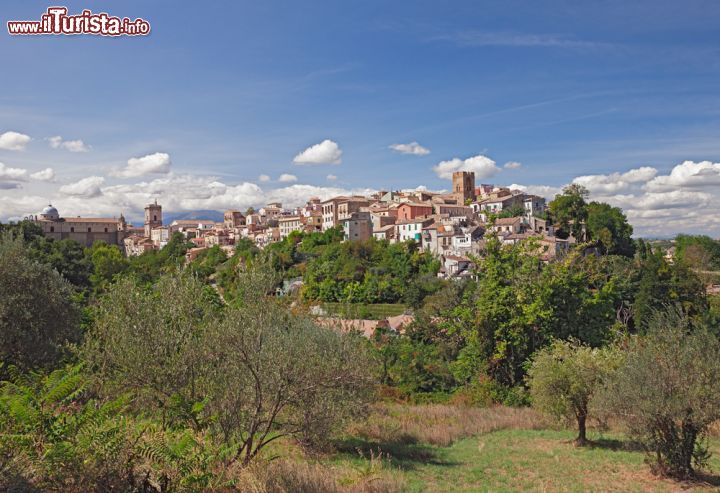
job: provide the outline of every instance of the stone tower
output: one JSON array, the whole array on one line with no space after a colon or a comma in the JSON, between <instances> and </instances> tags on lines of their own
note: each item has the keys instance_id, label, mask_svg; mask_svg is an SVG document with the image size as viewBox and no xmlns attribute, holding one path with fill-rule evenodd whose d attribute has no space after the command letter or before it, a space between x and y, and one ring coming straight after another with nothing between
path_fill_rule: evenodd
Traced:
<instances>
[{"instance_id":1,"label":"stone tower","mask_svg":"<svg viewBox=\"0 0 720 493\"><path fill-rule=\"evenodd\" d=\"M453 184L453 193L457 199L459 204L463 205L469 200L475 200L475 172L459 171L457 172L453 172L452 180Z\"/></svg>"},{"instance_id":2,"label":"stone tower","mask_svg":"<svg viewBox=\"0 0 720 493\"><path fill-rule=\"evenodd\" d=\"M155 200L154 204L148 204L145 208L144 235L146 238L150 238L152 229L162 226L162 206L158 205L157 200Z\"/></svg>"}]
</instances>

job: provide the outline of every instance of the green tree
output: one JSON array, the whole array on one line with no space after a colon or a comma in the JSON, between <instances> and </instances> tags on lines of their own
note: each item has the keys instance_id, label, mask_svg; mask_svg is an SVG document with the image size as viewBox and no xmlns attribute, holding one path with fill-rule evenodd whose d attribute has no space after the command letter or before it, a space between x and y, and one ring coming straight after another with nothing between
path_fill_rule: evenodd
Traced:
<instances>
[{"instance_id":1,"label":"green tree","mask_svg":"<svg viewBox=\"0 0 720 493\"><path fill-rule=\"evenodd\" d=\"M155 285L149 287L131 277L122 278L108 288L106 294L101 297L93 313L94 323L87 335L80 353L98 379L105 394L113 396L133 392L136 406L161 414L164 423L189 422L200 428L193 406L203 400L197 384L202 360L202 335L209 323L216 320L218 307L202 284L195 276L179 273L162 277Z\"/></svg>"},{"instance_id":2,"label":"green tree","mask_svg":"<svg viewBox=\"0 0 720 493\"><path fill-rule=\"evenodd\" d=\"M617 352L608 347L602 349L585 346L576 341L557 341L535 353L528 370L527 380L530 390L533 406L556 417L576 421L578 433L575 443L582 446L587 443L586 425L590 412L591 400L601 386L604 379L619 366L620 359Z\"/></svg>"},{"instance_id":3,"label":"green tree","mask_svg":"<svg viewBox=\"0 0 720 493\"><path fill-rule=\"evenodd\" d=\"M93 266L93 272L90 277L92 284L98 292L102 291L114 280L116 276L125 272L129 268L129 263L117 246L113 245L109 245L104 242L98 241L89 249L88 255L92 262Z\"/></svg>"},{"instance_id":4,"label":"green tree","mask_svg":"<svg viewBox=\"0 0 720 493\"><path fill-rule=\"evenodd\" d=\"M21 238L14 238L6 232L0 236L0 361L24 370L35 368L50 367L56 365L65 353L65 347L67 343L77 342L81 336L79 326L79 310L72 300L74 291L70 284L49 266L35 261Z\"/></svg>"},{"instance_id":5,"label":"green tree","mask_svg":"<svg viewBox=\"0 0 720 493\"><path fill-rule=\"evenodd\" d=\"M636 330L644 331L652 317L654 312L669 304L678 304L691 316L700 316L707 311L707 298L704 285L699 277L689 267L685 262L679 261L669 264L664 258L660 249L654 249L648 245L646 249L645 258L640 260L638 266L638 283L633 305L633 319Z\"/></svg>"},{"instance_id":6,"label":"green tree","mask_svg":"<svg viewBox=\"0 0 720 493\"><path fill-rule=\"evenodd\" d=\"M705 466L709 455L704 439L710 425L720 419L720 341L704 327L697 324L680 309L672 308L665 311L657 312L652 319L647 335L633 337L628 342L624 364L610 377L602 398L605 407L627 423L632 437L638 440L645 448L655 473L684 479L693 475L696 468Z\"/></svg>"},{"instance_id":7,"label":"green tree","mask_svg":"<svg viewBox=\"0 0 720 493\"><path fill-rule=\"evenodd\" d=\"M563 193L555 196L555 199L548 204L548 209L558 231L555 233L562 238L567 238L570 234L579 241L584 241L584 234L583 234L585 223L588 217L588 212L586 200L589 194L587 189L581 185L573 184L563 188Z\"/></svg>"},{"instance_id":8,"label":"green tree","mask_svg":"<svg viewBox=\"0 0 720 493\"><path fill-rule=\"evenodd\" d=\"M591 202L587 207L587 233L589 238L597 242L604 253L622 255L630 257L634 256L634 244L632 238L633 228L627 221L627 219L620 208L610 206L609 204L596 202Z\"/></svg>"}]
</instances>

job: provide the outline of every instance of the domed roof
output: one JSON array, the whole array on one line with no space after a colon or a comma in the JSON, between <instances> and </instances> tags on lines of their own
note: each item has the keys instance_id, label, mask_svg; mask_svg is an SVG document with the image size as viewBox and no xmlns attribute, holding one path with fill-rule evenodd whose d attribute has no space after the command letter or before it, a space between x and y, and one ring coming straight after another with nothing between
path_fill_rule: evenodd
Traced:
<instances>
[{"instance_id":1,"label":"domed roof","mask_svg":"<svg viewBox=\"0 0 720 493\"><path fill-rule=\"evenodd\" d=\"M55 207L53 207L51 203L48 206L44 208L40 214L40 217L53 220L60 219L60 214Z\"/></svg>"},{"instance_id":2,"label":"domed roof","mask_svg":"<svg viewBox=\"0 0 720 493\"><path fill-rule=\"evenodd\" d=\"M54 216L59 217L59 214L57 209L50 204L42 210L41 215L48 216Z\"/></svg>"}]
</instances>

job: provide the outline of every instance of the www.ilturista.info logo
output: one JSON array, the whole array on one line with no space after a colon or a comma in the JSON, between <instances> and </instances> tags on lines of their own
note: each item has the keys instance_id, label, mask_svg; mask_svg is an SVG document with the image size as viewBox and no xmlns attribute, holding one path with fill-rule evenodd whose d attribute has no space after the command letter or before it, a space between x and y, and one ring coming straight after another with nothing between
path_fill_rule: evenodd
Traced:
<instances>
[{"instance_id":1,"label":"www.ilturista.info logo","mask_svg":"<svg viewBox=\"0 0 720 493\"><path fill-rule=\"evenodd\" d=\"M85 34L107 36L131 36L148 35L150 31L150 23L142 18L132 20L126 17L122 18L111 16L104 12L95 14L89 10L85 10L79 15L68 15L67 7L49 7L39 21L7 21L9 35L72 35Z\"/></svg>"}]
</instances>

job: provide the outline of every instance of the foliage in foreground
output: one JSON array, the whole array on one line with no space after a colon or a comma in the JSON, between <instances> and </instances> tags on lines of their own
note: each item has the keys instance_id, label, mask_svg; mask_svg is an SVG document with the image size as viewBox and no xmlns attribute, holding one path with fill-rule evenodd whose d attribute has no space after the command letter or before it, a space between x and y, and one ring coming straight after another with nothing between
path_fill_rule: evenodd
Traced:
<instances>
[{"instance_id":1,"label":"foliage in foreground","mask_svg":"<svg viewBox=\"0 0 720 493\"><path fill-rule=\"evenodd\" d=\"M709 456L705 441L710 425L720 418L720 341L704 327L695 323L680 311L671 309L657 314L650 324L650 331L646 336L633 338L629 341L624 363L610 378L602 396L603 405L627 423L632 436L642 444L648 453L648 459L657 473L679 478L691 477L697 468L704 467Z\"/></svg>"},{"instance_id":2,"label":"foliage in foreground","mask_svg":"<svg viewBox=\"0 0 720 493\"><path fill-rule=\"evenodd\" d=\"M243 274L245 287L237 290L244 295L237 306L214 305L202 297L202 284L193 276L181 273L165 277L151 290L128 279L112 286L97 308L95 327L88 335L81 354L97 378L102 394L113 397L129 391L133 393L136 410L153 416L169 427L186 427L198 432L208 432L218 445L228 450L227 463L249 464L269 442L291 436L307 446L318 447L348 418L361 412L370 395L372 375L364 344L352 335L345 335L318 326L309 319L291 312L277 299L264 295L275 283L274 274L262 269L251 269Z\"/></svg>"},{"instance_id":3,"label":"foliage in foreground","mask_svg":"<svg viewBox=\"0 0 720 493\"><path fill-rule=\"evenodd\" d=\"M49 368L58 363L65 353L64 347L66 343L79 341L80 336L79 323L79 312L73 300L73 290L69 283L50 267L34 260L24 245L24 240L20 238L13 238L6 231L0 238L0 361L24 370L36 368ZM0 368L0 377L4 374Z\"/></svg>"},{"instance_id":4,"label":"foliage in foreground","mask_svg":"<svg viewBox=\"0 0 720 493\"><path fill-rule=\"evenodd\" d=\"M578 434L575 443L581 445L587 444L586 424L590 411L591 400L602 384L604 379L616 369L621 360L621 356L613 347L595 348L584 346L576 341L555 341L554 343L536 353L528 370L528 380L533 406L556 417L577 421Z\"/></svg>"}]
</instances>

